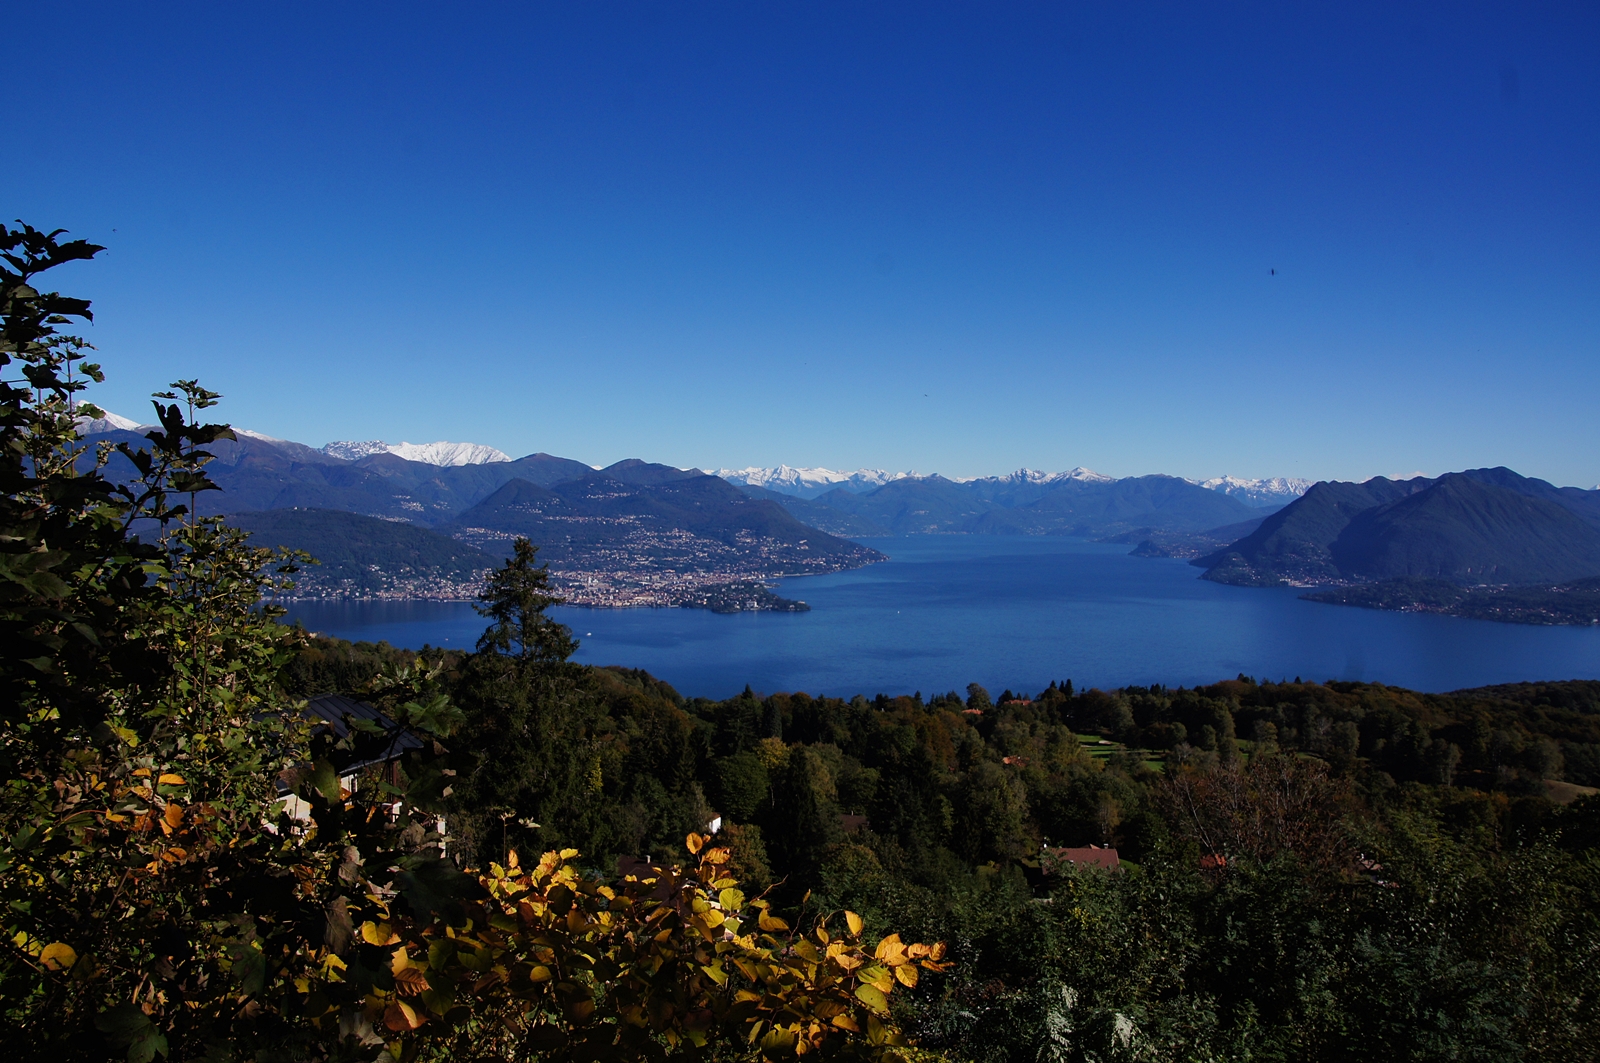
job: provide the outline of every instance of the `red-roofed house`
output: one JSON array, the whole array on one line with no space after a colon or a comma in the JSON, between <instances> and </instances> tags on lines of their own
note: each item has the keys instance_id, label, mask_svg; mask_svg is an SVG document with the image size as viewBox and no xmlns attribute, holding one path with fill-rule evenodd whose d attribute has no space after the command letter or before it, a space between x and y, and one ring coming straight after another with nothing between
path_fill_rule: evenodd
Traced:
<instances>
[{"instance_id":1,"label":"red-roofed house","mask_svg":"<svg viewBox=\"0 0 1600 1063\"><path fill-rule=\"evenodd\" d=\"M1041 852L1040 865L1045 874L1060 874L1068 865L1084 867L1097 867L1113 871L1120 869L1120 862L1117 850L1113 847L1100 847L1092 844L1085 847L1046 848Z\"/></svg>"}]
</instances>

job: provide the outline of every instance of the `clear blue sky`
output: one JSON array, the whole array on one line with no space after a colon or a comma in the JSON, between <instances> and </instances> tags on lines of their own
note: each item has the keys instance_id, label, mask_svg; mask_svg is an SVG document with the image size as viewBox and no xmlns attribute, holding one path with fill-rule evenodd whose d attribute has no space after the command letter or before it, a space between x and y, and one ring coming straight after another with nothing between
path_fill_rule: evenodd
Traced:
<instances>
[{"instance_id":1,"label":"clear blue sky","mask_svg":"<svg viewBox=\"0 0 1600 1063\"><path fill-rule=\"evenodd\" d=\"M606 463L630 455L682 465L806 464L983 474L1018 468L1351 478L1498 464L1584 488L1600 482L1600 12L1594 4L904 4L76 4L7 5L7 163L0 171L0 213L109 244L101 261L63 272L61 287L96 300L94 339L112 376L103 404L140 417L147 392L190 375L225 393L234 423L293 439L467 440Z\"/></svg>"}]
</instances>

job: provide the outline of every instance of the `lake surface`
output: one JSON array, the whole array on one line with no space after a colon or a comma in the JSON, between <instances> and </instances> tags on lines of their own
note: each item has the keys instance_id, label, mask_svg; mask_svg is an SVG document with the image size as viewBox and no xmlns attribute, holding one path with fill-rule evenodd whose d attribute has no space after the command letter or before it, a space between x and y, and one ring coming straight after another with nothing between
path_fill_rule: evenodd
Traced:
<instances>
[{"instance_id":1,"label":"lake surface","mask_svg":"<svg viewBox=\"0 0 1600 1063\"><path fill-rule=\"evenodd\" d=\"M962 690L974 680L991 689L1036 692L1055 680L1072 679L1077 686L1194 685L1236 676L1377 681L1431 692L1523 680L1600 678L1600 629L1512 625L1437 616L1386 612L1300 601L1294 588L1235 588L1199 580L1199 569L1179 560L1130 558L1127 547L1054 537L930 536L860 540L891 556L889 561L850 572L785 580L777 593L809 602L811 612L719 615L694 609L554 609L580 638L579 662L643 668L690 696L729 697L750 685L759 692L794 691L843 696ZM471 648L485 625L466 602L297 603L289 614L312 630L349 639L386 640L397 646Z\"/></svg>"}]
</instances>

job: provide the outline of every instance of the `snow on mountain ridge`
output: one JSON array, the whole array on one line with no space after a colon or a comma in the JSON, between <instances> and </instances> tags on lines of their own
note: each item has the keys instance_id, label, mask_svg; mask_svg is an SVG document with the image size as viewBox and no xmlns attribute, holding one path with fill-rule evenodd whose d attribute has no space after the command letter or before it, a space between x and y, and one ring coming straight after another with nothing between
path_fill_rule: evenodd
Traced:
<instances>
[{"instance_id":1,"label":"snow on mountain ridge","mask_svg":"<svg viewBox=\"0 0 1600 1063\"><path fill-rule=\"evenodd\" d=\"M104 411L104 416L100 418L79 417L75 425L80 435L89 435L105 433L118 430L131 431L144 427L140 423L109 411Z\"/></svg>"},{"instance_id":2,"label":"snow on mountain ridge","mask_svg":"<svg viewBox=\"0 0 1600 1063\"><path fill-rule=\"evenodd\" d=\"M420 444L405 443L393 444L372 440L368 441L334 441L321 448L322 452L336 458L353 461L375 454L390 453L407 460L444 467L511 461L510 456L495 448L481 444L442 441Z\"/></svg>"},{"instance_id":3,"label":"snow on mountain ridge","mask_svg":"<svg viewBox=\"0 0 1600 1063\"><path fill-rule=\"evenodd\" d=\"M1073 481L1092 483L1110 483L1117 479L1080 466L1065 472L1053 472L1023 468L1011 473L997 476L964 478L956 482L976 482L1046 484Z\"/></svg>"},{"instance_id":4,"label":"snow on mountain ridge","mask_svg":"<svg viewBox=\"0 0 1600 1063\"><path fill-rule=\"evenodd\" d=\"M390 447L390 452L408 460L441 466L457 466L512 461L511 456L497 449L483 444L438 441L424 444L413 444L405 442Z\"/></svg>"},{"instance_id":5,"label":"snow on mountain ridge","mask_svg":"<svg viewBox=\"0 0 1600 1063\"><path fill-rule=\"evenodd\" d=\"M349 461L355 461L373 454L388 452L389 445L381 441L333 441L319 449L329 456Z\"/></svg>"},{"instance_id":6,"label":"snow on mountain ridge","mask_svg":"<svg viewBox=\"0 0 1600 1063\"><path fill-rule=\"evenodd\" d=\"M793 467L781 465L776 467L748 467L741 469L718 469L713 474L735 485L756 487L805 498L813 498L839 487L858 492L864 492L896 480L918 477L916 472L891 472L880 469L861 469L848 472L819 468Z\"/></svg>"},{"instance_id":7,"label":"snow on mountain ridge","mask_svg":"<svg viewBox=\"0 0 1600 1063\"><path fill-rule=\"evenodd\" d=\"M1284 505L1303 495L1313 485L1314 481L1291 477L1277 477L1253 479L1225 475L1201 481L1191 481L1202 487L1223 493L1252 505Z\"/></svg>"}]
</instances>

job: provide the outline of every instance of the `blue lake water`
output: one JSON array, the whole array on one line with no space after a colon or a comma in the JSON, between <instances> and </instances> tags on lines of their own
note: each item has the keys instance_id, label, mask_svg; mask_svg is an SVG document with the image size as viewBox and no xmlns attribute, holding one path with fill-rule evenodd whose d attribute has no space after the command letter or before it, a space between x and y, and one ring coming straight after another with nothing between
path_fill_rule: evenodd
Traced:
<instances>
[{"instance_id":1,"label":"blue lake water","mask_svg":"<svg viewBox=\"0 0 1600 1063\"><path fill-rule=\"evenodd\" d=\"M1036 693L1052 680L1072 679L1079 687L1142 684L1193 685L1246 674L1266 678L1353 679L1434 691L1521 680L1600 678L1600 627L1534 627L1302 602L1293 588L1234 588L1201 581L1198 569L1180 560L1130 558L1127 547L1058 537L934 536L860 540L890 555L890 561L850 572L785 580L777 593L809 602L811 612L719 615L695 609L553 609L580 637L579 661L643 668L690 696L728 697L751 685L759 692L794 691L843 696L963 690L969 682ZM395 645L471 648L485 625L467 603L298 603L289 614L312 630L349 639L386 640Z\"/></svg>"}]
</instances>

